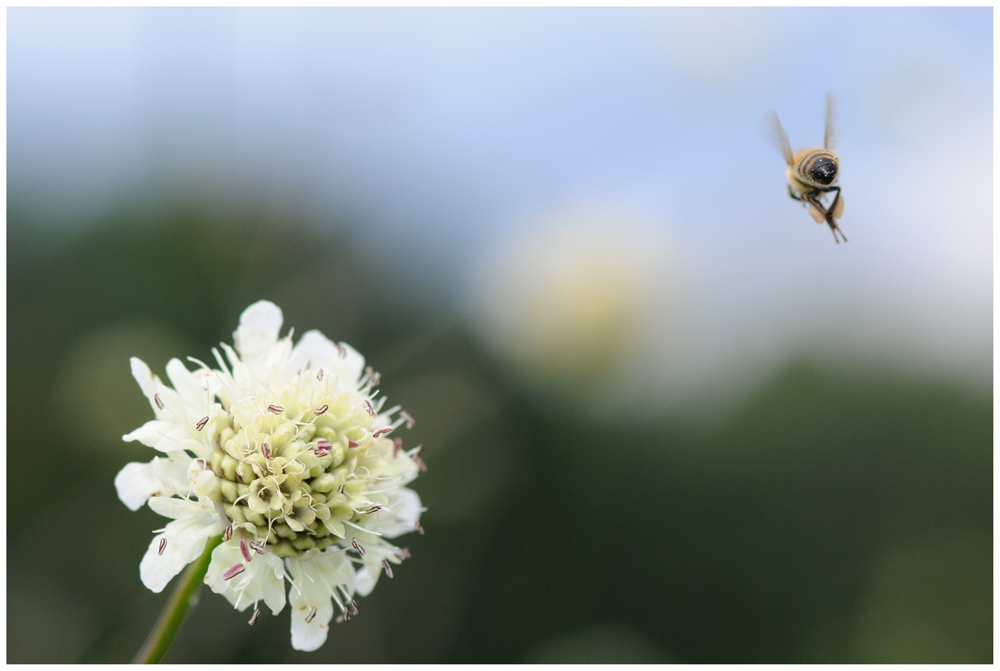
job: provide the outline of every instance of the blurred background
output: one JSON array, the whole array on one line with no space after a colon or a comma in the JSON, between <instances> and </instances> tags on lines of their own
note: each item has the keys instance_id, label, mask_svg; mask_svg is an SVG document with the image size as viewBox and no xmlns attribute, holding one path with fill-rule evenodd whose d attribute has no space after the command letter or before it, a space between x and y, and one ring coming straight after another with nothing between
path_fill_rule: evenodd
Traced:
<instances>
[{"instance_id":1,"label":"blurred background","mask_svg":"<svg viewBox=\"0 0 1000 671\"><path fill-rule=\"evenodd\" d=\"M205 359L219 341L230 342L241 310L262 297L278 303L297 334L315 328L358 349L383 376L382 391L417 418L406 444L424 443L429 471L414 483L426 506L425 535L402 538L413 554L315 654L290 649L288 609L252 627L220 597L204 590L166 662L992 662L992 423L993 15L987 8L684 9L9 9L7 13L7 662L125 662L137 651L169 595L150 593L139 581L138 562L163 519L146 509L133 514L116 498L112 477L128 461L149 461L153 450L120 438L152 416L129 371L128 357L140 356L161 376L169 357ZM835 91L846 245L787 196L783 159L761 128L766 111L776 109L795 149L822 143L826 91Z\"/></svg>"}]
</instances>

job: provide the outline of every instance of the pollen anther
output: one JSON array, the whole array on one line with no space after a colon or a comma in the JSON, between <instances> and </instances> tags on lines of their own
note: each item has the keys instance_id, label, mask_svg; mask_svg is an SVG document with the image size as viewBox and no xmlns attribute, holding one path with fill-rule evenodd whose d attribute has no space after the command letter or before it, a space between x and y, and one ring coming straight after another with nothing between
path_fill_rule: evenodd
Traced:
<instances>
[{"instance_id":1,"label":"pollen anther","mask_svg":"<svg viewBox=\"0 0 1000 671\"><path fill-rule=\"evenodd\" d=\"M238 563L225 571L223 575L223 579L227 581L244 572L245 571L245 567L242 563Z\"/></svg>"}]
</instances>

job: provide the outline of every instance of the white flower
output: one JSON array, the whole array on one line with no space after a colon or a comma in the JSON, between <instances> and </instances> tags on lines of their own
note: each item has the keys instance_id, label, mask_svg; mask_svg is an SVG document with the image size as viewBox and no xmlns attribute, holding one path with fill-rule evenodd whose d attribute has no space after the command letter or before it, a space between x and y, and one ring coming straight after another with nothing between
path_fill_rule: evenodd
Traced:
<instances>
[{"instance_id":1,"label":"white flower","mask_svg":"<svg viewBox=\"0 0 1000 671\"><path fill-rule=\"evenodd\" d=\"M397 406L383 411L384 397L376 398L379 374L366 367L362 356L344 343L335 344L317 331L307 332L293 348L290 335L279 339L283 313L273 304L262 300L246 309L234 334L235 350L222 343L223 355L213 348L218 370L191 358L200 368L191 372L175 358L165 368L173 387L166 386L140 359L131 359L132 372L151 405L155 418L122 438L140 442L160 452L150 463L129 463L117 474L115 485L121 500L134 511L148 500L150 509L173 520L155 536L140 565L140 575L146 587L158 593L189 563L200 557L209 539L222 534L223 541L214 551L204 582L242 611L253 605L252 624L258 618L260 600L276 615L285 605L285 579L290 583L293 648L313 651L323 644L336 608L341 614L336 621L348 620L359 612L354 594L368 595L383 572L392 577L392 564L399 564L409 553L385 540L420 528L421 503L416 493L407 487L423 467L418 447L404 452L401 440L388 437L402 424L412 425L412 418Z\"/></svg>"}]
</instances>

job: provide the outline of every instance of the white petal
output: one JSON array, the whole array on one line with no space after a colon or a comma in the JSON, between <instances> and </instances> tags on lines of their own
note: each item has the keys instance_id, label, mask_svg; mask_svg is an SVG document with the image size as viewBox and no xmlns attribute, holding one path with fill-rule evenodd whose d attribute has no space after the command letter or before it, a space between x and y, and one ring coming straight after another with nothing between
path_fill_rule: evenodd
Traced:
<instances>
[{"instance_id":1,"label":"white petal","mask_svg":"<svg viewBox=\"0 0 1000 671\"><path fill-rule=\"evenodd\" d=\"M196 506L199 512L198 516L175 520L167 525L163 533L159 534L154 538L140 564L140 575L143 583L153 592L159 592L188 564L200 556L209 538L222 532L221 524ZM168 540L161 555L159 547L162 539Z\"/></svg>"},{"instance_id":2,"label":"white petal","mask_svg":"<svg viewBox=\"0 0 1000 671\"><path fill-rule=\"evenodd\" d=\"M264 602L269 607L273 614L278 614L283 608L286 603L284 577L284 565L282 559L271 553L267 553L260 557L266 561L270 566L272 576L268 576L268 579L262 581L262 586L261 591Z\"/></svg>"},{"instance_id":3,"label":"white petal","mask_svg":"<svg viewBox=\"0 0 1000 671\"><path fill-rule=\"evenodd\" d=\"M344 358L339 359L339 365L333 369L340 380L351 387L355 387L360 378L365 367L365 360L363 356L349 345L343 342L339 344L344 350L345 354Z\"/></svg>"},{"instance_id":4,"label":"white petal","mask_svg":"<svg viewBox=\"0 0 1000 671\"><path fill-rule=\"evenodd\" d=\"M178 393L187 404L193 407L190 409L205 407L209 399L206 392L207 386L207 378L203 375L198 375L189 371L179 359L174 358L169 361L166 367L167 374L171 382Z\"/></svg>"},{"instance_id":5,"label":"white petal","mask_svg":"<svg viewBox=\"0 0 1000 671\"><path fill-rule=\"evenodd\" d=\"M114 482L119 497L128 508L134 511L138 510L151 496L162 494L160 481L152 474L152 465L148 463L129 462L116 476Z\"/></svg>"},{"instance_id":6,"label":"white petal","mask_svg":"<svg viewBox=\"0 0 1000 671\"><path fill-rule=\"evenodd\" d=\"M130 462L116 476L114 483L120 499L133 511L138 510L149 498L177 493L183 490L185 467L169 459L162 460L156 457L152 462L146 463Z\"/></svg>"},{"instance_id":7,"label":"white petal","mask_svg":"<svg viewBox=\"0 0 1000 671\"><path fill-rule=\"evenodd\" d=\"M304 596L292 590L289 597L291 608L291 642L294 649L305 651L314 651L323 645L327 638L329 630L329 624L333 617L334 609L331 598L327 596L324 600L316 600L316 606L311 606ZM318 610L309 623L306 620L314 607Z\"/></svg>"},{"instance_id":8,"label":"white petal","mask_svg":"<svg viewBox=\"0 0 1000 671\"><path fill-rule=\"evenodd\" d=\"M182 402L176 391L166 386L162 382L141 359L132 356L130 363L133 376L136 380L158 418L162 416L167 407L176 406ZM160 399L157 404L157 395ZM164 405L162 410L160 404Z\"/></svg>"},{"instance_id":9,"label":"white petal","mask_svg":"<svg viewBox=\"0 0 1000 671\"><path fill-rule=\"evenodd\" d=\"M204 512L200 505L196 502L183 499L164 497L155 497L149 500L149 507L155 512L163 516L178 519L196 517Z\"/></svg>"},{"instance_id":10,"label":"white petal","mask_svg":"<svg viewBox=\"0 0 1000 671\"><path fill-rule=\"evenodd\" d=\"M144 395L149 399L151 403L154 402L154 395L157 391L156 378L148 366L140 359L133 356L130 360L130 365L133 376L139 385Z\"/></svg>"},{"instance_id":11,"label":"white petal","mask_svg":"<svg viewBox=\"0 0 1000 671\"><path fill-rule=\"evenodd\" d=\"M399 488L386 493L388 499L387 512L381 511L372 516L373 520L365 524L365 527L382 534L383 538L393 538L416 530L416 524L423 509L419 497L415 491L407 488Z\"/></svg>"},{"instance_id":12,"label":"white petal","mask_svg":"<svg viewBox=\"0 0 1000 671\"><path fill-rule=\"evenodd\" d=\"M234 536L229 542L219 545L213 552L212 559L204 581L214 592L221 594L238 610L243 611L256 602L262 599L275 615L285 606L284 581L284 569L282 560L269 550L263 555L252 554L252 562L246 562L240 550L238 537ZM244 572L227 581L224 577L225 572L237 564L244 564Z\"/></svg>"},{"instance_id":13,"label":"white petal","mask_svg":"<svg viewBox=\"0 0 1000 671\"><path fill-rule=\"evenodd\" d=\"M137 441L162 452L169 452L180 451L188 448L189 441L193 442L186 427L181 426L174 422L165 420L152 420L130 433L123 436L123 440L127 442Z\"/></svg>"},{"instance_id":14,"label":"white petal","mask_svg":"<svg viewBox=\"0 0 1000 671\"><path fill-rule=\"evenodd\" d=\"M357 569L355 580L355 585L358 595L365 597L371 593L377 582L381 569L381 565L377 569L363 565Z\"/></svg>"},{"instance_id":15,"label":"white petal","mask_svg":"<svg viewBox=\"0 0 1000 671\"><path fill-rule=\"evenodd\" d=\"M335 366L339 365L338 351L336 345L320 332L316 330L312 330L305 333L293 349L287 363L287 371L291 374L297 373L308 365L313 370L323 369L328 373L333 372Z\"/></svg>"},{"instance_id":16,"label":"white petal","mask_svg":"<svg viewBox=\"0 0 1000 671\"><path fill-rule=\"evenodd\" d=\"M236 348L242 359L248 363L265 354L276 344L283 319L282 311L271 302L262 300L251 305L241 315L238 329L234 334Z\"/></svg>"},{"instance_id":17,"label":"white petal","mask_svg":"<svg viewBox=\"0 0 1000 671\"><path fill-rule=\"evenodd\" d=\"M330 590L341 584L353 595L353 572L346 552L340 550L308 554L305 558L297 557L287 560L296 584L290 589L289 601L292 608L291 623L292 648L305 651L317 650L326 640L334 610ZM317 612L310 621L305 622L314 607Z\"/></svg>"}]
</instances>

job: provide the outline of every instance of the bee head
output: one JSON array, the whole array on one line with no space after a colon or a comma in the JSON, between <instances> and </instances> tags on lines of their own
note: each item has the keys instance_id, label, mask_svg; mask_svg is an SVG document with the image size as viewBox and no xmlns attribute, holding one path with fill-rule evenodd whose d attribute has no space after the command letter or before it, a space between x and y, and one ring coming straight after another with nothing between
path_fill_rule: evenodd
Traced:
<instances>
[{"instance_id":1,"label":"bee head","mask_svg":"<svg viewBox=\"0 0 1000 671\"><path fill-rule=\"evenodd\" d=\"M836 178L838 170L837 163L832 159L825 157L821 157L809 168L809 176L817 183L823 185L830 185Z\"/></svg>"}]
</instances>

